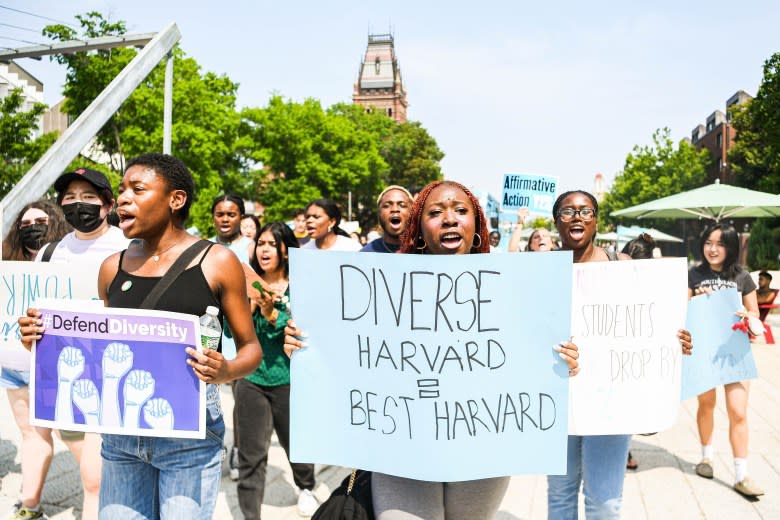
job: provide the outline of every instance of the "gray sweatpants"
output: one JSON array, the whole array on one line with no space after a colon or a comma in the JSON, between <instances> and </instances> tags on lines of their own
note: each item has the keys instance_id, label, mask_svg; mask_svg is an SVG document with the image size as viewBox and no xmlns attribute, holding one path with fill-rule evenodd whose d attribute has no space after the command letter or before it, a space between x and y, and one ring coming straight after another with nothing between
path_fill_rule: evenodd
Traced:
<instances>
[{"instance_id":1,"label":"gray sweatpants","mask_svg":"<svg viewBox=\"0 0 780 520\"><path fill-rule=\"evenodd\" d=\"M458 482L431 482L408 479L374 472L372 476L372 490L373 504L376 520L478 520L494 518L508 486L510 477L504 477Z\"/></svg>"}]
</instances>

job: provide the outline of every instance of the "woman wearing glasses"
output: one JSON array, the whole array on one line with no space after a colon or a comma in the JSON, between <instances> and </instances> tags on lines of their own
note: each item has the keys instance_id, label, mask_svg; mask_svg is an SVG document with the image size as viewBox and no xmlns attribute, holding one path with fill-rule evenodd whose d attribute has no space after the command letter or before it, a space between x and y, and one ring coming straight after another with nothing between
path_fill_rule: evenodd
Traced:
<instances>
[{"instance_id":1,"label":"woman wearing glasses","mask_svg":"<svg viewBox=\"0 0 780 520\"><path fill-rule=\"evenodd\" d=\"M46 199L42 199L29 203L22 208L6 237L2 246L2 260L33 261L38 252L44 244L59 240L73 229L66 221L62 209L53 201Z\"/></svg>"},{"instance_id":2,"label":"woman wearing glasses","mask_svg":"<svg viewBox=\"0 0 780 520\"><path fill-rule=\"evenodd\" d=\"M631 435L594 435L586 436L568 435L567 474L559 476L548 476L548 518L552 520L577 518L579 488L583 482L585 510L587 519L619 519L622 501L622 489ZM574 263L603 261L630 260L628 255L615 253L595 246L593 242L597 230L598 204L594 196L584 191L570 191L560 195L552 208L563 250L572 250ZM682 329L678 334L684 354L691 354L690 334Z\"/></svg>"}]
</instances>

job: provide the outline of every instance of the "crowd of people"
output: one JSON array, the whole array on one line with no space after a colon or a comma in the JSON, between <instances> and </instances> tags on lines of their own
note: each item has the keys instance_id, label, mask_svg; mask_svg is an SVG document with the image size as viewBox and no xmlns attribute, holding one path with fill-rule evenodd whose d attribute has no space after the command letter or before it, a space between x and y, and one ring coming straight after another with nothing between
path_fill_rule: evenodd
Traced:
<instances>
[{"instance_id":1,"label":"crowd of people","mask_svg":"<svg viewBox=\"0 0 780 520\"><path fill-rule=\"evenodd\" d=\"M163 293L152 308L201 316L209 305L219 308L224 331L219 350L188 350L188 362L197 377L207 384L206 439L187 439L66 432L29 425L29 370L1 367L0 384L6 389L22 439L22 486L20 499L8 519L42 519L41 492L52 457L53 433L62 437L79 463L84 491L83 518L212 518L225 452L241 510L246 519L260 519L271 438L274 431L289 458L290 396L290 356L303 345L290 310L289 252L291 248L400 254L488 254L497 247L501 236L491 230L476 197L456 181L434 181L413 196L404 186L388 186L376 198L380 234L365 244L342 229L340 207L331 199L316 199L290 217L293 223L263 222L246 211L242 198L228 194L215 198L211 208L216 235L205 241L184 230L195 193L194 182L186 166L173 156L151 153L128 161L116 198L104 174L84 168L62 174L55 183L57 203L44 199L26 205L16 218L3 245L3 260L70 262L101 262L96 290L107 307L137 308L181 255L191 257L183 271ZM568 436L566 475L548 476L548 518L576 518L581 489L587 518L620 518L625 467L631 467L630 435ZM372 490L375 517L382 520L493 518L507 489L509 476L464 482L424 482L374 472ZM641 235L620 254L594 245L599 215L598 201L590 193L579 190L560 194L551 210L560 241L557 245L546 228L533 229L524 251L571 250L574 263L620 261L652 257L653 239ZM736 263L738 244L733 227L717 223L704 232L701 248L703 262L689 273L689 297L733 286L741 292L745 309L740 312L752 332L756 332L757 290L749 275ZM746 414L749 386L748 381L725 385L737 491L752 498L763 493L747 474L748 428ZM712 439L715 390L699 395L697 421L703 454L695 473L712 479ZM291 463L300 514L311 517L319 505L314 495L315 475L313 464ZM235 400L232 445L227 448L217 385L230 382ZM45 333L39 311L31 309L19 321L22 343L28 349ZM556 349L574 377L580 371L577 346L563 337ZM521 211L507 250L518 251L527 214ZM693 347L689 332L678 331L681 352L689 356ZM113 209L118 217L118 228L107 223Z\"/></svg>"}]
</instances>

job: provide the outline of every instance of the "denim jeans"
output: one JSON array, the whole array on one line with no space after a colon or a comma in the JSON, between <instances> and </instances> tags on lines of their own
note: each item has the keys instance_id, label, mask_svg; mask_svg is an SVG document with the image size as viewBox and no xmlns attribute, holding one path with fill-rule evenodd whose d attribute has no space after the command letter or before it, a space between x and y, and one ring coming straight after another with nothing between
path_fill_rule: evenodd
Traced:
<instances>
[{"instance_id":1,"label":"denim jeans","mask_svg":"<svg viewBox=\"0 0 780 520\"><path fill-rule=\"evenodd\" d=\"M568 435L567 474L562 476L548 476L548 520L576 520L578 516L578 497L580 484L584 482L583 489L585 500L585 513L588 520L620 519L622 495L627 456L631 435L576 436Z\"/></svg>"},{"instance_id":2,"label":"denim jeans","mask_svg":"<svg viewBox=\"0 0 780 520\"><path fill-rule=\"evenodd\" d=\"M224 426L219 399L219 392L216 385L207 385L206 439L185 439L103 434L102 455L103 460L99 518L103 520L212 519L219 487L223 455Z\"/></svg>"}]
</instances>

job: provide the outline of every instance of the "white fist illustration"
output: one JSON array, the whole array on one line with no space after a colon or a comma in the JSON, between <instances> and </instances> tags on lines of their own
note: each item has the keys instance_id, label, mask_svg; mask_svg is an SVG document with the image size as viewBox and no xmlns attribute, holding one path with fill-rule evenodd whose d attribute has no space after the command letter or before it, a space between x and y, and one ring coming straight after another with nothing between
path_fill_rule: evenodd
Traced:
<instances>
[{"instance_id":1,"label":"white fist illustration","mask_svg":"<svg viewBox=\"0 0 780 520\"><path fill-rule=\"evenodd\" d=\"M84 370L85 360L83 353L79 348L68 346L61 351L59 356L57 365L58 379L61 382L71 383L81 376Z\"/></svg>"},{"instance_id":2,"label":"white fist illustration","mask_svg":"<svg viewBox=\"0 0 780 520\"><path fill-rule=\"evenodd\" d=\"M128 345L121 343L111 343L106 348L103 355L102 364L104 378L112 378L119 379L131 369L133 364L133 353Z\"/></svg>"},{"instance_id":3,"label":"white fist illustration","mask_svg":"<svg viewBox=\"0 0 780 520\"><path fill-rule=\"evenodd\" d=\"M84 416L86 424L91 425L99 425L100 401L100 396L96 386L93 381L86 379L80 379L75 382L72 389L73 393L73 401L80 410Z\"/></svg>"},{"instance_id":4,"label":"white fist illustration","mask_svg":"<svg viewBox=\"0 0 780 520\"><path fill-rule=\"evenodd\" d=\"M124 393L125 405L129 405L141 406L154 394L155 384L155 380L150 372L142 370L132 370L125 379L124 388Z\"/></svg>"},{"instance_id":5,"label":"white fist illustration","mask_svg":"<svg viewBox=\"0 0 780 520\"><path fill-rule=\"evenodd\" d=\"M173 429L174 423L174 415L173 410L167 400L163 398L155 398L148 401L144 407L144 420L154 429L160 429L169 430Z\"/></svg>"}]
</instances>

